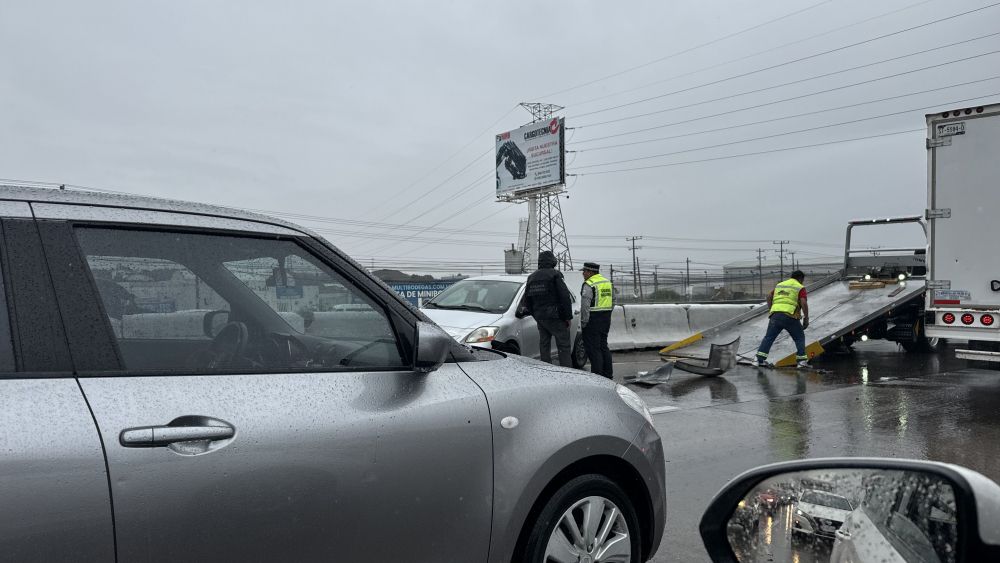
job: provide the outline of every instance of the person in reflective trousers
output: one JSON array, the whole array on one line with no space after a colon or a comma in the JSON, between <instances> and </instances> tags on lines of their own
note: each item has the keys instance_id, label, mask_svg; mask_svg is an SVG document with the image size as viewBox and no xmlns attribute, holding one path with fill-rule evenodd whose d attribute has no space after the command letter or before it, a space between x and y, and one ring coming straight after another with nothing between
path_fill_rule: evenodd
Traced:
<instances>
[{"instance_id":1,"label":"person in reflective trousers","mask_svg":"<svg viewBox=\"0 0 1000 563\"><path fill-rule=\"evenodd\" d=\"M809 326L809 314L806 291L803 284L806 277L802 271L797 270L791 274L791 279L780 282L769 295L767 300L770 311L770 319L767 331L760 345L757 355L757 363L761 366L769 366L768 357L771 347L778 336L783 330L788 332L796 346L797 367L802 368L808 367L808 357L805 350L805 337L804 330Z\"/></svg>"},{"instance_id":2,"label":"person in reflective trousers","mask_svg":"<svg viewBox=\"0 0 1000 563\"><path fill-rule=\"evenodd\" d=\"M591 372L613 379L613 364L608 342L613 306L613 290L612 283L600 274L600 266L592 262L586 262L582 269L584 281L581 291L581 323L584 346L591 364Z\"/></svg>"},{"instance_id":3,"label":"person in reflective trousers","mask_svg":"<svg viewBox=\"0 0 1000 563\"><path fill-rule=\"evenodd\" d=\"M539 349L541 362L551 363L551 339L555 337L559 358L559 365L572 368L572 360L570 336L570 326L572 318L572 298L565 282L563 274L555 268L558 262L552 251L541 251L538 257L538 269L527 278L525 293L514 315L518 318L531 315L535 319L539 335Z\"/></svg>"}]
</instances>

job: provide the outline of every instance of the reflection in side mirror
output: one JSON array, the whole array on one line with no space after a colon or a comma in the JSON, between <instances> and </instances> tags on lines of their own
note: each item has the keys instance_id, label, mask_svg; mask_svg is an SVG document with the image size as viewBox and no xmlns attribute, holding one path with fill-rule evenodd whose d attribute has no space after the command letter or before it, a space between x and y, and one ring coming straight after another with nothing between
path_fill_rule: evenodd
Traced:
<instances>
[{"instance_id":1,"label":"reflection in side mirror","mask_svg":"<svg viewBox=\"0 0 1000 563\"><path fill-rule=\"evenodd\" d=\"M956 563L958 543L958 514L954 489L948 481L939 475L913 470L830 468L776 474L760 482L739 500L726 525L726 536L739 562L813 561L826 563L909 562Z\"/></svg>"},{"instance_id":2,"label":"reflection in side mirror","mask_svg":"<svg viewBox=\"0 0 1000 563\"><path fill-rule=\"evenodd\" d=\"M213 340L217 334L229 323L229 311L221 310L206 312L203 322L203 327L204 335Z\"/></svg>"},{"instance_id":3,"label":"reflection in side mirror","mask_svg":"<svg viewBox=\"0 0 1000 563\"><path fill-rule=\"evenodd\" d=\"M446 332L436 325L427 322L419 321L417 325L415 364L416 371L429 372L438 369L445 361L454 341Z\"/></svg>"}]
</instances>

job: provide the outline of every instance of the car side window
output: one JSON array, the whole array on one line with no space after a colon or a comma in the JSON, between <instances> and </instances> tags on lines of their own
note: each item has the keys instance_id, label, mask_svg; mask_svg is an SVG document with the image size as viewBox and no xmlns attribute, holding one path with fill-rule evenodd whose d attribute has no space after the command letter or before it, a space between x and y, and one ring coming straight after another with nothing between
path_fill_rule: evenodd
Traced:
<instances>
[{"instance_id":1,"label":"car side window","mask_svg":"<svg viewBox=\"0 0 1000 563\"><path fill-rule=\"evenodd\" d=\"M306 371L403 368L404 358L393 327L382 306L292 240L223 235L80 227L75 230L112 330L117 340L126 371L193 373L229 372Z\"/></svg>"},{"instance_id":2,"label":"car side window","mask_svg":"<svg viewBox=\"0 0 1000 563\"><path fill-rule=\"evenodd\" d=\"M9 313L7 305L7 299L2 276L0 276L0 373L7 373L14 372L16 368L16 364L13 349L12 336Z\"/></svg>"}]
</instances>

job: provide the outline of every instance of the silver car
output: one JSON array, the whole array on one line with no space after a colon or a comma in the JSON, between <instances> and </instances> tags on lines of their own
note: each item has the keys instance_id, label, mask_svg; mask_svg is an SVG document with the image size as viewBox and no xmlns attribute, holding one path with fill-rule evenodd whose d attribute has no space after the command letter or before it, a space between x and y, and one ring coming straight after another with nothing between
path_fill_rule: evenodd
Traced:
<instances>
[{"instance_id":1,"label":"silver car","mask_svg":"<svg viewBox=\"0 0 1000 563\"><path fill-rule=\"evenodd\" d=\"M235 210L145 198L0 185L0 490L0 558L12 561L264 561L437 562L646 561L661 543L665 509L663 449L645 405L635 394L600 377L459 344L328 242L291 223Z\"/></svg>"},{"instance_id":2,"label":"silver car","mask_svg":"<svg viewBox=\"0 0 1000 563\"><path fill-rule=\"evenodd\" d=\"M499 275L469 277L452 285L423 305L423 312L459 342L477 346L490 347L501 351L538 359L540 355L538 329L533 317L518 318L514 315L524 293L528 275L507 274ZM583 279L579 272L564 272L565 280L573 301L573 317L570 328L570 340L573 344L572 353L573 367L582 368L587 364L587 357L579 327L580 319L580 295ZM558 354L554 339L551 346L551 358L558 360Z\"/></svg>"}]
</instances>

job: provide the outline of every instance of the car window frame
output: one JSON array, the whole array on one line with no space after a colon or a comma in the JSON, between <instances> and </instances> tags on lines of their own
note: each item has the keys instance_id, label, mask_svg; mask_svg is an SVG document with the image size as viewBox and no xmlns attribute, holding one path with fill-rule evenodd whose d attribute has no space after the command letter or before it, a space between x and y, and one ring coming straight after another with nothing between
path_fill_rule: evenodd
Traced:
<instances>
[{"instance_id":1,"label":"car window frame","mask_svg":"<svg viewBox=\"0 0 1000 563\"><path fill-rule=\"evenodd\" d=\"M250 369L217 369L212 371L196 370L153 370L131 371L122 363L115 365L108 364L97 369L77 370L76 374L82 377L205 376L305 373L342 373L414 371L414 341L415 321L409 321L383 294L377 286L364 277L359 278L336 253L331 253L325 245L319 245L309 234L291 235L207 227L163 224L142 224L118 221L82 220L53 220L68 226L69 240L80 259L80 266L89 283L88 290L92 299L96 300L101 310L103 332L113 340L117 356L121 357L117 341L86 256L78 242L75 231L80 228L115 229L125 231L139 231L249 238L271 241L280 240L293 243L303 252L341 277L355 289L365 295L378 306L393 332L402 361L400 366L373 367L365 366L312 367L297 369L282 368ZM64 319L65 331L78 330ZM86 354L86 350L70 347L74 354Z\"/></svg>"},{"instance_id":2,"label":"car window frame","mask_svg":"<svg viewBox=\"0 0 1000 563\"><path fill-rule=\"evenodd\" d=\"M27 215L4 215L0 220L0 231L2 235L2 271L9 328L15 363L15 371L0 373L0 379L64 378L73 376L76 371L68 339L67 331L51 276L50 263L43 246L36 219ZM41 324L49 325L60 334L44 346L34 345L25 334L27 327L37 326ZM15 228L26 229L16 237L12 237L10 231ZM25 258L29 253L31 261L25 264Z\"/></svg>"}]
</instances>

